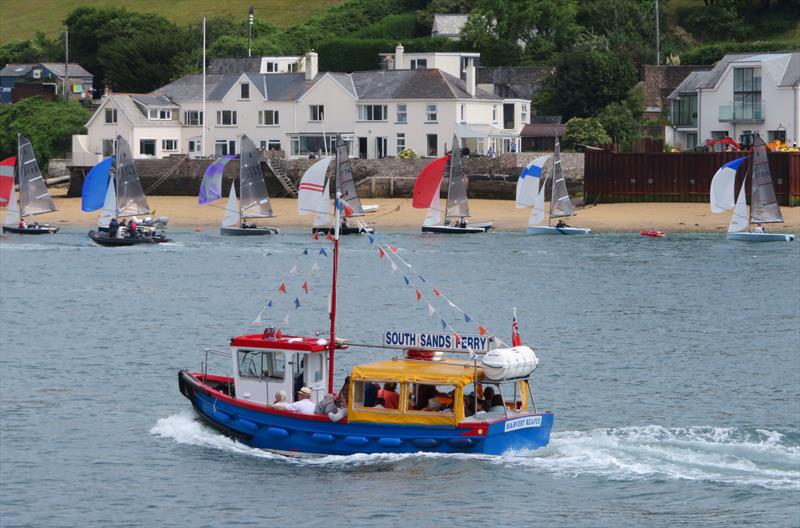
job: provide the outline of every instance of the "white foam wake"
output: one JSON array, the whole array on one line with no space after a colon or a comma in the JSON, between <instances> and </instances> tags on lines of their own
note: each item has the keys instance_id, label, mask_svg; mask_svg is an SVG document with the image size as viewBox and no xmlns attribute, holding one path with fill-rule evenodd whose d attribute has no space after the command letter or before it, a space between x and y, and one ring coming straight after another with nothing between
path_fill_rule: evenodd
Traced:
<instances>
[{"instance_id":1,"label":"white foam wake","mask_svg":"<svg viewBox=\"0 0 800 528\"><path fill-rule=\"evenodd\" d=\"M791 442L780 432L758 430L749 432L735 428L697 427L667 429L656 425L583 431L570 431L553 433L549 447L528 451L512 452L500 457L473 455L449 455L425 453L309 457L303 458L288 457L249 447L218 433L199 422L193 412L187 411L158 420L149 433L181 443L204 447L242 455L297 464L357 466L381 466L413 459L446 457L485 461L489 463L552 473L556 476L571 477L593 476L611 480L687 480L800 491L800 445Z\"/></svg>"},{"instance_id":2,"label":"white foam wake","mask_svg":"<svg viewBox=\"0 0 800 528\"><path fill-rule=\"evenodd\" d=\"M761 430L746 431L736 428L703 427L671 428L652 425L640 427L630 427L553 433L549 447L535 451L512 453L502 458L501 463L530 466L559 475L572 476L592 475L614 480L688 480L761 487L772 489L789 489L800 490L800 445L791 442L780 432Z\"/></svg>"}]
</instances>

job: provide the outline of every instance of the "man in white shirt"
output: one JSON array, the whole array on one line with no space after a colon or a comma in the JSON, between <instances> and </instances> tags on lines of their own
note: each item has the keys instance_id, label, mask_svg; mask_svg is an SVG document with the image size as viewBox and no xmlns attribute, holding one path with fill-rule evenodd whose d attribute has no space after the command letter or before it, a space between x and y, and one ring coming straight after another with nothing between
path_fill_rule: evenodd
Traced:
<instances>
[{"instance_id":1,"label":"man in white shirt","mask_svg":"<svg viewBox=\"0 0 800 528\"><path fill-rule=\"evenodd\" d=\"M286 406L286 410L303 414L314 414L315 407L315 403L310 400L312 393L311 388L303 386L298 392L296 401Z\"/></svg>"}]
</instances>

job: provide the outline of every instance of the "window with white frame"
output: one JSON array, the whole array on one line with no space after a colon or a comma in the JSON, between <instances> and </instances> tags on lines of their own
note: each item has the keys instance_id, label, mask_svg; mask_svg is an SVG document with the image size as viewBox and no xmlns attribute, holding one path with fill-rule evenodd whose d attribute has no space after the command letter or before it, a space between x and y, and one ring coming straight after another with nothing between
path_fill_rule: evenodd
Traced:
<instances>
[{"instance_id":1,"label":"window with white frame","mask_svg":"<svg viewBox=\"0 0 800 528\"><path fill-rule=\"evenodd\" d=\"M310 111L309 118L310 121L324 121L324 105L310 105L309 108Z\"/></svg>"},{"instance_id":2,"label":"window with white frame","mask_svg":"<svg viewBox=\"0 0 800 528\"><path fill-rule=\"evenodd\" d=\"M528 105L522 103L521 108L521 121L522 125L527 124L528 112Z\"/></svg>"},{"instance_id":3,"label":"window with white frame","mask_svg":"<svg viewBox=\"0 0 800 528\"><path fill-rule=\"evenodd\" d=\"M156 156L156 139L140 139L140 156Z\"/></svg>"},{"instance_id":4,"label":"window with white frame","mask_svg":"<svg viewBox=\"0 0 800 528\"><path fill-rule=\"evenodd\" d=\"M460 108L460 121L463 123L467 122L466 121L466 105L461 103Z\"/></svg>"},{"instance_id":5,"label":"window with white frame","mask_svg":"<svg viewBox=\"0 0 800 528\"><path fill-rule=\"evenodd\" d=\"M250 97L250 84L248 83L241 83L240 86L240 98L244 100L248 100Z\"/></svg>"},{"instance_id":6,"label":"window with white frame","mask_svg":"<svg viewBox=\"0 0 800 528\"><path fill-rule=\"evenodd\" d=\"M279 140L269 140L267 146L267 150L274 150L278 151L282 150L281 141Z\"/></svg>"},{"instance_id":7,"label":"window with white frame","mask_svg":"<svg viewBox=\"0 0 800 528\"><path fill-rule=\"evenodd\" d=\"M196 153L201 152L201 141L195 140L189 140L188 143L188 151L191 153Z\"/></svg>"},{"instance_id":8,"label":"window with white frame","mask_svg":"<svg viewBox=\"0 0 800 528\"><path fill-rule=\"evenodd\" d=\"M203 126L203 112L195 110L184 111L184 125L189 126Z\"/></svg>"},{"instance_id":9,"label":"window with white frame","mask_svg":"<svg viewBox=\"0 0 800 528\"><path fill-rule=\"evenodd\" d=\"M426 104L426 122L436 122L438 114L438 108L437 104Z\"/></svg>"},{"instance_id":10,"label":"window with white frame","mask_svg":"<svg viewBox=\"0 0 800 528\"><path fill-rule=\"evenodd\" d=\"M410 69L414 70L415 69L426 69L427 67L427 59L412 59L410 63L411 67Z\"/></svg>"},{"instance_id":11,"label":"window with white frame","mask_svg":"<svg viewBox=\"0 0 800 528\"><path fill-rule=\"evenodd\" d=\"M174 152L178 150L178 139L162 139L161 146L162 151L170 152Z\"/></svg>"},{"instance_id":12,"label":"window with white frame","mask_svg":"<svg viewBox=\"0 0 800 528\"><path fill-rule=\"evenodd\" d=\"M396 151L398 154L404 150L405 150L406 146L406 142L405 133L397 133L396 140Z\"/></svg>"},{"instance_id":13,"label":"window with white frame","mask_svg":"<svg viewBox=\"0 0 800 528\"><path fill-rule=\"evenodd\" d=\"M388 105L358 105L358 121L387 121Z\"/></svg>"},{"instance_id":14,"label":"window with white frame","mask_svg":"<svg viewBox=\"0 0 800 528\"><path fill-rule=\"evenodd\" d=\"M396 123L407 123L407 104L397 104L397 114Z\"/></svg>"},{"instance_id":15,"label":"window with white frame","mask_svg":"<svg viewBox=\"0 0 800 528\"><path fill-rule=\"evenodd\" d=\"M493 105L492 108L492 122L495 123L497 122L497 105Z\"/></svg>"},{"instance_id":16,"label":"window with white frame","mask_svg":"<svg viewBox=\"0 0 800 528\"><path fill-rule=\"evenodd\" d=\"M237 112L229 110L218 110L217 113L217 126L233 126L237 125Z\"/></svg>"},{"instance_id":17,"label":"window with white frame","mask_svg":"<svg viewBox=\"0 0 800 528\"><path fill-rule=\"evenodd\" d=\"M235 140L215 140L215 155L218 157L229 155L236 155L236 144Z\"/></svg>"},{"instance_id":18,"label":"window with white frame","mask_svg":"<svg viewBox=\"0 0 800 528\"><path fill-rule=\"evenodd\" d=\"M262 110L258 112L258 124L262 126L275 126L279 125L279 110Z\"/></svg>"},{"instance_id":19,"label":"window with white frame","mask_svg":"<svg viewBox=\"0 0 800 528\"><path fill-rule=\"evenodd\" d=\"M269 73L274 73L278 72L278 63L276 62L267 62L266 65L266 72Z\"/></svg>"},{"instance_id":20,"label":"window with white frame","mask_svg":"<svg viewBox=\"0 0 800 528\"><path fill-rule=\"evenodd\" d=\"M148 108L148 120L172 120L172 113L171 109L165 108Z\"/></svg>"},{"instance_id":21,"label":"window with white frame","mask_svg":"<svg viewBox=\"0 0 800 528\"><path fill-rule=\"evenodd\" d=\"M117 108L105 108L105 124L117 124Z\"/></svg>"}]
</instances>

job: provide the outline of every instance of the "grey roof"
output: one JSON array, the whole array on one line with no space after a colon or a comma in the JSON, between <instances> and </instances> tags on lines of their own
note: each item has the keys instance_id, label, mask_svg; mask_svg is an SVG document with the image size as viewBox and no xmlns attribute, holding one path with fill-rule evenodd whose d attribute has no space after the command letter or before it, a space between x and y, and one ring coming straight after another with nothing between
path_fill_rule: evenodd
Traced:
<instances>
[{"instance_id":1,"label":"grey roof","mask_svg":"<svg viewBox=\"0 0 800 528\"><path fill-rule=\"evenodd\" d=\"M461 34L461 32L468 19L468 15L458 14L434 14L434 18L432 28L432 35L456 36Z\"/></svg>"},{"instance_id":2,"label":"grey roof","mask_svg":"<svg viewBox=\"0 0 800 528\"><path fill-rule=\"evenodd\" d=\"M154 91L150 95L164 95L176 103L196 101L202 101L203 79L202 75L187 75ZM221 100L241 78L243 73L206 75L206 99L210 101ZM274 74L267 75L255 73L246 73L245 75L251 85L262 97L266 97L265 90L266 81L266 92L271 100L277 100L273 97L272 82L271 77L278 77L282 75ZM304 81L304 75L300 74L284 74L298 76ZM275 91L279 95L283 90L279 88Z\"/></svg>"},{"instance_id":3,"label":"grey roof","mask_svg":"<svg viewBox=\"0 0 800 528\"><path fill-rule=\"evenodd\" d=\"M520 134L521 137L563 137L565 132L566 125L562 124L545 124L534 123L530 124L526 124L523 128Z\"/></svg>"},{"instance_id":4,"label":"grey roof","mask_svg":"<svg viewBox=\"0 0 800 528\"><path fill-rule=\"evenodd\" d=\"M129 96L135 102L144 107L173 108L179 108L178 105L174 104L169 98L163 95L150 95L134 94Z\"/></svg>"},{"instance_id":5,"label":"grey roof","mask_svg":"<svg viewBox=\"0 0 800 528\"><path fill-rule=\"evenodd\" d=\"M465 81L461 80L438 69L419 69L415 70L387 70L356 72L350 74L356 89L359 99L470 99L474 97L467 93ZM496 100L500 98L481 89L477 89L474 98Z\"/></svg>"},{"instance_id":6,"label":"grey roof","mask_svg":"<svg viewBox=\"0 0 800 528\"><path fill-rule=\"evenodd\" d=\"M207 74L239 74L247 72L252 73L259 73L262 60L260 57L248 57L246 58L216 58L212 59L207 70Z\"/></svg>"},{"instance_id":7,"label":"grey roof","mask_svg":"<svg viewBox=\"0 0 800 528\"><path fill-rule=\"evenodd\" d=\"M669 94L668 99L675 99L679 98L680 94L691 93L695 93L700 88L704 87L707 82L708 77L714 72L712 71L693 71Z\"/></svg>"},{"instance_id":8,"label":"grey roof","mask_svg":"<svg viewBox=\"0 0 800 528\"><path fill-rule=\"evenodd\" d=\"M0 72L0 77L19 77L27 75L34 67L39 66L48 70L58 77L64 77L64 63L37 63L35 64L7 64ZM68 69L68 73L71 78L86 77L93 78L93 75L78 64L74 63L69 63Z\"/></svg>"},{"instance_id":9,"label":"grey roof","mask_svg":"<svg viewBox=\"0 0 800 528\"><path fill-rule=\"evenodd\" d=\"M178 117L178 112L172 112L172 120L148 120L142 108L134 101L134 97L139 98L148 96L141 94L111 94L107 104L113 104L134 126L143 127L164 127L179 126ZM98 110L93 115L90 122L102 113ZM123 119L119 115L117 119Z\"/></svg>"},{"instance_id":10,"label":"grey roof","mask_svg":"<svg viewBox=\"0 0 800 528\"><path fill-rule=\"evenodd\" d=\"M713 88L731 63L738 62L761 62L763 68L768 69L773 72L778 80L778 86L794 86L800 79L800 52L757 53L726 54L712 69L701 88Z\"/></svg>"}]
</instances>

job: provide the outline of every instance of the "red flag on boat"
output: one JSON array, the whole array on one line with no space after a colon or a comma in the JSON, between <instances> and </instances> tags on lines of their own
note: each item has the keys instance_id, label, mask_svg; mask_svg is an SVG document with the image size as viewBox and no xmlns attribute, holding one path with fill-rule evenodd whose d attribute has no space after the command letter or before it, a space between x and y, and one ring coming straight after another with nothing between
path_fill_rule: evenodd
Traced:
<instances>
[{"instance_id":1,"label":"red flag on boat","mask_svg":"<svg viewBox=\"0 0 800 528\"><path fill-rule=\"evenodd\" d=\"M396 247L390 244L389 243L388 247L390 251L394 254L397 254L397 250L398 251Z\"/></svg>"},{"instance_id":2,"label":"red flag on boat","mask_svg":"<svg viewBox=\"0 0 800 528\"><path fill-rule=\"evenodd\" d=\"M434 288L433 289L434 294L438 297L441 296L441 292L438 289Z\"/></svg>"},{"instance_id":3,"label":"red flag on boat","mask_svg":"<svg viewBox=\"0 0 800 528\"><path fill-rule=\"evenodd\" d=\"M518 329L518 324L515 311L514 314L512 324L512 346L518 346L522 345L522 341Z\"/></svg>"},{"instance_id":4,"label":"red flag on boat","mask_svg":"<svg viewBox=\"0 0 800 528\"><path fill-rule=\"evenodd\" d=\"M283 293L287 293L287 289L286 288L285 283L282 282L277 290Z\"/></svg>"},{"instance_id":5,"label":"red flag on boat","mask_svg":"<svg viewBox=\"0 0 800 528\"><path fill-rule=\"evenodd\" d=\"M417 177L414 188L412 204L414 208L423 209L430 208L433 198L438 195L444 174L444 170L451 156L447 155L433 161L424 167Z\"/></svg>"},{"instance_id":6,"label":"red flag on boat","mask_svg":"<svg viewBox=\"0 0 800 528\"><path fill-rule=\"evenodd\" d=\"M487 333L487 329L485 327L481 326L479 326L479 335L484 335Z\"/></svg>"},{"instance_id":7,"label":"red flag on boat","mask_svg":"<svg viewBox=\"0 0 800 528\"><path fill-rule=\"evenodd\" d=\"M416 298L418 301L420 300L422 296L421 292L417 289L416 292Z\"/></svg>"},{"instance_id":8,"label":"red flag on boat","mask_svg":"<svg viewBox=\"0 0 800 528\"><path fill-rule=\"evenodd\" d=\"M16 163L16 157L12 156L0 162L0 206L7 206L11 198L14 185L14 170Z\"/></svg>"},{"instance_id":9,"label":"red flag on boat","mask_svg":"<svg viewBox=\"0 0 800 528\"><path fill-rule=\"evenodd\" d=\"M385 253L385 251L381 248L379 248L379 257L382 258L384 257Z\"/></svg>"}]
</instances>

